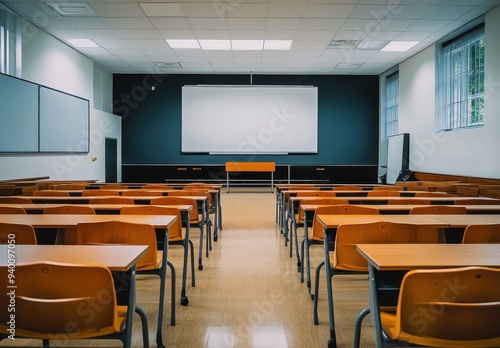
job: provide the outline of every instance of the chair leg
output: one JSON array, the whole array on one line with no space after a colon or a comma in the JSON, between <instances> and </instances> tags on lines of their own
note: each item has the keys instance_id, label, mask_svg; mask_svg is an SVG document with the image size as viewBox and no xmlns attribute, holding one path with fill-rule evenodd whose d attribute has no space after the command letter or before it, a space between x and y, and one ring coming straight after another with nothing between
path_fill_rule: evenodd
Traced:
<instances>
[{"instance_id":1,"label":"chair leg","mask_svg":"<svg viewBox=\"0 0 500 348\"><path fill-rule=\"evenodd\" d=\"M45 339L42 340L43 348L50 348L49 340Z\"/></svg>"},{"instance_id":2,"label":"chair leg","mask_svg":"<svg viewBox=\"0 0 500 348\"><path fill-rule=\"evenodd\" d=\"M140 317L141 321L143 340L143 347L145 348L149 348L149 333L148 326L147 317L143 309L137 306L136 305L135 311Z\"/></svg>"},{"instance_id":3,"label":"chair leg","mask_svg":"<svg viewBox=\"0 0 500 348\"><path fill-rule=\"evenodd\" d=\"M314 325L318 325L319 324L318 315L318 309L317 311L318 305L318 300L319 294L318 296L319 290L319 277L321 268L324 266L325 262L323 261L318 264L318 265L316 269L315 276L315 283L314 294L313 317L313 321Z\"/></svg>"},{"instance_id":4,"label":"chair leg","mask_svg":"<svg viewBox=\"0 0 500 348\"><path fill-rule=\"evenodd\" d=\"M167 264L171 271L171 322L171 326L176 326L175 307L175 302L176 304L175 297L175 285L176 273L174 265L169 261L167 261Z\"/></svg>"},{"instance_id":5,"label":"chair leg","mask_svg":"<svg viewBox=\"0 0 500 348\"><path fill-rule=\"evenodd\" d=\"M359 348L360 344L361 327L364 317L370 313L370 308L364 308L358 315L355 322L354 339L353 347L355 348Z\"/></svg>"},{"instance_id":6,"label":"chair leg","mask_svg":"<svg viewBox=\"0 0 500 348\"><path fill-rule=\"evenodd\" d=\"M303 265L302 263L301 271L300 282L303 283L304 281L304 268L307 264L307 263L304 256L305 243L305 239L304 238L301 242L301 258Z\"/></svg>"},{"instance_id":7,"label":"chair leg","mask_svg":"<svg viewBox=\"0 0 500 348\"><path fill-rule=\"evenodd\" d=\"M191 250L191 269L192 283L192 287L195 287L195 277L194 254L194 245L192 241L190 240L188 240L189 245Z\"/></svg>"}]
</instances>

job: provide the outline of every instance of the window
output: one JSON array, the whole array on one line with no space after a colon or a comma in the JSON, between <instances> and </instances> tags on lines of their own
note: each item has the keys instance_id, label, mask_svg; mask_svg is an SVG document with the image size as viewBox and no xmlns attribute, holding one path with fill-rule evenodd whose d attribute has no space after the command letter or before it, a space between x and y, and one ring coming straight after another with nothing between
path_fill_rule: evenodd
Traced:
<instances>
[{"instance_id":1,"label":"window","mask_svg":"<svg viewBox=\"0 0 500 348\"><path fill-rule=\"evenodd\" d=\"M399 95L399 76L398 72L396 72L386 77L385 88L385 106L384 110L385 118L385 123L383 129L383 138L386 138L392 135L398 134L398 117Z\"/></svg>"},{"instance_id":2,"label":"window","mask_svg":"<svg viewBox=\"0 0 500 348\"><path fill-rule=\"evenodd\" d=\"M438 108L436 122L437 131L456 129L479 126L483 125L484 121L483 115L484 111L484 24L442 45L438 68Z\"/></svg>"},{"instance_id":3,"label":"window","mask_svg":"<svg viewBox=\"0 0 500 348\"><path fill-rule=\"evenodd\" d=\"M17 76L21 76L21 53L22 47L21 28L21 24L17 17L11 13L4 10L0 7L0 73L2 73Z\"/></svg>"}]
</instances>

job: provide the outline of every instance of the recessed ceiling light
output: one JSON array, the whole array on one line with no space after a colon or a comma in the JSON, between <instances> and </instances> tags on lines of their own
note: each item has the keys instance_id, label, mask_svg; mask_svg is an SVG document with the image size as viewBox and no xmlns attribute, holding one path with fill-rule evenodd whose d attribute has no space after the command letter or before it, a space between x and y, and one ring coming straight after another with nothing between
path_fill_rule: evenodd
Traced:
<instances>
[{"instance_id":1,"label":"recessed ceiling light","mask_svg":"<svg viewBox=\"0 0 500 348\"><path fill-rule=\"evenodd\" d=\"M391 41L391 42L381 49L381 51L403 52L407 51L414 46L420 42L412 41Z\"/></svg>"},{"instance_id":2,"label":"recessed ceiling light","mask_svg":"<svg viewBox=\"0 0 500 348\"><path fill-rule=\"evenodd\" d=\"M231 50L231 44L230 40L198 40L198 41L200 45L203 50Z\"/></svg>"},{"instance_id":3,"label":"recessed ceiling light","mask_svg":"<svg viewBox=\"0 0 500 348\"><path fill-rule=\"evenodd\" d=\"M68 39L67 41L71 43L74 46L80 48L88 48L101 47L98 45L93 41L89 39Z\"/></svg>"},{"instance_id":4,"label":"recessed ceiling light","mask_svg":"<svg viewBox=\"0 0 500 348\"><path fill-rule=\"evenodd\" d=\"M235 50L262 50L263 48L263 40L231 40L232 49Z\"/></svg>"},{"instance_id":5,"label":"recessed ceiling light","mask_svg":"<svg viewBox=\"0 0 500 348\"><path fill-rule=\"evenodd\" d=\"M360 42L359 43L356 47L356 50L380 50L387 45L388 41L378 41L365 39Z\"/></svg>"},{"instance_id":6,"label":"recessed ceiling light","mask_svg":"<svg viewBox=\"0 0 500 348\"><path fill-rule=\"evenodd\" d=\"M201 47L200 46L197 40L193 39L166 39L167 44L173 49L198 49Z\"/></svg>"},{"instance_id":7,"label":"recessed ceiling light","mask_svg":"<svg viewBox=\"0 0 500 348\"><path fill-rule=\"evenodd\" d=\"M45 3L52 8L58 15L63 16L81 16L96 15L96 13L87 3L69 2L71 3L51 2Z\"/></svg>"},{"instance_id":8,"label":"recessed ceiling light","mask_svg":"<svg viewBox=\"0 0 500 348\"><path fill-rule=\"evenodd\" d=\"M265 40L264 43L264 50L289 50L292 44L292 40Z\"/></svg>"}]
</instances>

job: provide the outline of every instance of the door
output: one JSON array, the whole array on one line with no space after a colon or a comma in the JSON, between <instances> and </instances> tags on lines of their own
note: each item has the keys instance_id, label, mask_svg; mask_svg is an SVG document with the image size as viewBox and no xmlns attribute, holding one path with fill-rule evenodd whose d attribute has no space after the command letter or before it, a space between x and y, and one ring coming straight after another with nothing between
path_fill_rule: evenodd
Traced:
<instances>
[{"instance_id":1,"label":"door","mask_svg":"<svg viewBox=\"0 0 500 348\"><path fill-rule=\"evenodd\" d=\"M105 141L105 182L109 183L113 183L117 182L117 168L118 164L117 157L117 138L106 138Z\"/></svg>"}]
</instances>

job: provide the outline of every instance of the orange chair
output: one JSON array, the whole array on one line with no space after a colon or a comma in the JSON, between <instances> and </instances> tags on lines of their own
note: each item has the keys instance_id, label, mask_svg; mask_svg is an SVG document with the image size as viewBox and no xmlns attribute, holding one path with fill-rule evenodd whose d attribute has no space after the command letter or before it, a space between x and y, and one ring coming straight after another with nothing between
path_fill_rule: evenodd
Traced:
<instances>
[{"instance_id":1,"label":"orange chair","mask_svg":"<svg viewBox=\"0 0 500 348\"><path fill-rule=\"evenodd\" d=\"M381 190L387 190L400 191L404 191L404 187L403 186L395 185L393 186L374 186L372 190L374 191Z\"/></svg>"},{"instance_id":2,"label":"orange chair","mask_svg":"<svg viewBox=\"0 0 500 348\"><path fill-rule=\"evenodd\" d=\"M415 193L415 197L451 197L455 195L449 193L436 191L429 192L421 191L420 191Z\"/></svg>"},{"instance_id":3,"label":"orange chair","mask_svg":"<svg viewBox=\"0 0 500 348\"><path fill-rule=\"evenodd\" d=\"M471 224L466 227L465 231L463 236L462 243L500 243L500 224L489 224L485 225L481 224Z\"/></svg>"},{"instance_id":4,"label":"orange chair","mask_svg":"<svg viewBox=\"0 0 500 348\"><path fill-rule=\"evenodd\" d=\"M431 205L431 200L425 199L418 199L406 198L402 198L400 199L389 199L387 204L390 205Z\"/></svg>"},{"instance_id":5,"label":"orange chair","mask_svg":"<svg viewBox=\"0 0 500 348\"><path fill-rule=\"evenodd\" d=\"M500 332L498 324L500 313L500 269L481 267L467 267L463 268L416 270L408 271L403 278L400 288L396 312L381 311L380 315L382 328L389 340L398 341L398 346L404 342L413 345L432 347L500 347ZM458 287L449 288L454 285Z\"/></svg>"},{"instance_id":6,"label":"orange chair","mask_svg":"<svg viewBox=\"0 0 500 348\"><path fill-rule=\"evenodd\" d=\"M180 212L178 208L161 206L145 205L139 205L131 207L122 207L120 214L137 215L172 215L176 217L176 221L170 227L168 231L168 243L169 247L173 245L182 245L184 249L184 255L181 298L181 305L187 306L189 302L186 293L186 282L188 262L188 252L191 248L191 270L192 286L195 286L194 250L193 242L189 238L189 229L183 230L182 227L182 221ZM157 230L157 240L158 246L163 245L164 234ZM172 280L172 285L175 290L175 277ZM175 267L167 260L169 267L172 268ZM158 247L158 251L163 249L163 247Z\"/></svg>"},{"instance_id":7,"label":"orange chair","mask_svg":"<svg viewBox=\"0 0 500 348\"><path fill-rule=\"evenodd\" d=\"M413 207L410 211L410 214L467 214L467 209L462 206L431 205L426 206ZM449 243L460 243L463 236L463 228L449 228L443 231L440 229L441 239ZM423 231L428 231L433 230L424 228L426 227L421 227L420 230L423 234Z\"/></svg>"},{"instance_id":8,"label":"orange chair","mask_svg":"<svg viewBox=\"0 0 500 348\"><path fill-rule=\"evenodd\" d=\"M0 214L26 214L26 212L24 208L18 207L3 206L1 207L0 208Z\"/></svg>"},{"instance_id":9,"label":"orange chair","mask_svg":"<svg viewBox=\"0 0 500 348\"><path fill-rule=\"evenodd\" d=\"M0 222L0 244L7 244L13 240L16 244L37 244L37 240L36 235L34 229L31 225L24 224L8 223L4 223Z\"/></svg>"},{"instance_id":10,"label":"orange chair","mask_svg":"<svg viewBox=\"0 0 500 348\"><path fill-rule=\"evenodd\" d=\"M331 189L334 191L362 191L363 189L362 187L354 185L344 185L340 186L335 186Z\"/></svg>"},{"instance_id":11,"label":"orange chair","mask_svg":"<svg viewBox=\"0 0 500 348\"><path fill-rule=\"evenodd\" d=\"M49 347L49 341L57 339L87 339L91 338L118 339L130 346L131 342L127 342L125 327L126 323L127 306L121 306L117 304L113 275L107 267L99 265L81 265L45 262L16 265L15 274L16 287L15 310L15 337L41 339L44 347ZM0 313L0 339L7 338L8 322L12 313L3 309ZM136 311L141 317L144 348L149 346L146 314L136 306ZM11 300L6 291L2 291L0 298L0 307L6 309ZM0 267L0 275L3 279L7 279L7 267Z\"/></svg>"},{"instance_id":12,"label":"orange chair","mask_svg":"<svg viewBox=\"0 0 500 348\"><path fill-rule=\"evenodd\" d=\"M87 215L85 214L96 215L95 211L92 207L84 205L63 205L61 206L53 206L44 208L44 214L80 214ZM56 244L64 244L69 245L76 244L76 228L61 228L57 229Z\"/></svg>"},{"instance_id":13,"label":"orange chair","mask_svg":"<svg viewBox=\"0 0 500 348\"><path fill-rule=\"evenodd\" d=\"M82 192L82 196L119 196L120 194L121 193L117 190L105 189L91 189L89 190L83 190Z\"/></svg>"},{"instance_id":14,"label":"orange chair","mask_svg":"<svg viewBox=\"0 0 500 348\"><path fill-rule=\"evenodd\" d=\"M118 196L116 197L97 197L89 199L89 204L135 204L135 200L129 197L124 197Z\"/></svg>"},{"instance_id":15,"label":"orange chair","mask_svg":"<svg viewBox=\"0 0 500 348\"><path fill-rule=\"evenodd\" d=\"M138 189L132 189L134 190L129 190L123 191L121 195L124 196L161 196L163 195L161 191L142 190Z\"/></svg>"},{"instance_id":16,"label":"orange chair","mask_svg":"<svg viewBox=\"0 0 500 348\"><path fill-rule=\"evenodd\" d=\"M369 197L400 197L400 193L399 191L391 190L372 190L367 193L368 198Z\"/></svg>"},{"instance_id":17,"label":"orange chair","mask_svg":"<svg viewBox=\"0 0 500 348\"><path fill-rule=\"evenodd\" d=\"M157 251L157 242L155 229L152 225L128 222L110 221L98 222L81 223L77 224L77 232L76 236L77 244L111 244L134 245L148 245L147 251L138 261L136 265L136 270L137 274L153 274L160 276L160 284L157 333L156 340L159 347L163 346L162 339L163 313L165 290L167 261L165 248L162 253ZM171 306L171 326L175 325L175 287L173 287L171 297L172 301ZM172 266L172 278L175 278L174 270Z\"/></svg>"},{"instance_id":18,"label":"orange chair","mask_svg":"<svg viewBox=\"0 0 500 348\"><path fill-rule=\"evenodd\" d=\"M471 198L469 199L465 199L455 200L454 204L459 205L500 205L500 199L487 199L475 198Z\"/></svg>"}]
</instances>

